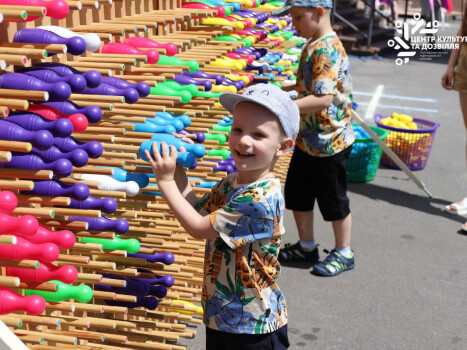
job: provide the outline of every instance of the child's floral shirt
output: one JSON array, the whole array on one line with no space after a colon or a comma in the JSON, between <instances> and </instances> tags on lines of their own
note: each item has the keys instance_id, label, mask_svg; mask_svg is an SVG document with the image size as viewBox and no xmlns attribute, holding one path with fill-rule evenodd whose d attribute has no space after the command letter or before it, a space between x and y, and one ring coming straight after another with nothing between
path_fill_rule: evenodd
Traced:
<instances>
[{"instance_id":1,"label":"child's floral shirt","mask_svg":"<svg viewBox=\"0 0 467 350\"><path fill-rule=\"evenodd\" d=\"M349 147L356 140L351 126L352 88L349 59L341 42L334 32L314 41L308 41L302 51L297 77L296 89L300 98L313 94L318 95L333 95L333 100L328 108L313 113L301 115L300 130L296 140L296 145L302 150L311 155L319 157L331 156Z\"/></svg>"},{"instance_id":2,"label":"child's floral shirt","mask_svg":"<svg viewBox=\"0 0 467 350\"><path fill-rule=\"evenodd\" d=\"M208 239L206 243L202 305L204 310L204 322L208 328L231 333L254 334L272 333L287 323L286 303L283 295L275 281L280 271L280 265L277 259L281 241L281 236L284 232L283 221L284 202L279 180L272 178L262 180L246 185L237 185L237 173L232 173L215 185L210 193L206 194L198 204L201 214L210 216L211 223L220 236L215 239Z\"/></svg>"}]
</instances>

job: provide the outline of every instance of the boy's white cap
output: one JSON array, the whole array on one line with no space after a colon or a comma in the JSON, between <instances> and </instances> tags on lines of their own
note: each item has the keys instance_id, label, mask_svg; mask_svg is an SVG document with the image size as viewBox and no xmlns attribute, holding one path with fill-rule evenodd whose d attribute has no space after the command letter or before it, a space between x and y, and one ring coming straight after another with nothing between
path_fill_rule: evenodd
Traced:
<instances>
[{"instance_id":1,"label":"boy's white cap","mask_svg":"<svg viewBox=\"0 0 467 350\"><path fill-rule=\"evenodd\" d=\"M300 121L300 115L298 107L293 100L298 96L297 91L286 92L272 84L257 84L247 88L241 95L230 93L224 93L218 98L223 107L233 114L236 105L240 102L246 101L256 103L266 108L276 115L285 132L286 136L295 140L298 133Z\"/></svg>"}]
</instances>

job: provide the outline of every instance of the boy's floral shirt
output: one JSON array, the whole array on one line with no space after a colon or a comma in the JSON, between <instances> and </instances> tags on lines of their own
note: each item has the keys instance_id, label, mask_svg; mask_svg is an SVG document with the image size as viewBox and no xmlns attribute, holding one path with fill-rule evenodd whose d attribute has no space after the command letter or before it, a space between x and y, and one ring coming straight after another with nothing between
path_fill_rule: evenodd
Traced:
<instances>
[{"instance_id":1,"label":"boy's floral shirt","mask_svg":"<svg viewBox=\"0 0 467 350\"><path fill-rule=\"evenodd\" d=\"M322 95L333 94L333 100L330 106L323 110L308 114L301 114L300 131L296 140L296 145L302 150L311 155L319 157L331 156L347 148L354 142L355 138L350 122L352 103L352 86L349 61L343 46L337 35L333 33L306 44L302 51L297 77L296 89L300 98L313 94Z\"/></svg>"},{"instance_id":2,"label":"boy's floral shirt","mask_svg":"<svg viewBox=\"0 0 467 350\"><path fill-rule=\"evenodd\" d=\"M275 281L280 271L280 265L277 259L281 241L281 236L284 232L282 217L284 209L284 203L279 180L272 178L262 180L243 186L238 186L236 182L237 174L233 173L215 185L210 193L207 193L197 205L202 215L210 215L211 223L220 236L215 239L208 239L206 243L202 305L204 310L204 322L208 328L231 333L252 334L264 334L273 332L287 323L286 303L283 295Z\"/></svg>"}]
</instances>

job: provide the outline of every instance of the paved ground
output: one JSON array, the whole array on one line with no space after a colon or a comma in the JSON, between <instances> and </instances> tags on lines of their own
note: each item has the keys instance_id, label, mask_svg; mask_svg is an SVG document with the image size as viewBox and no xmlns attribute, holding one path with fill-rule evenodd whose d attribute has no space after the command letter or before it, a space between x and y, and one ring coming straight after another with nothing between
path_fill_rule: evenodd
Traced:
<instances>
[{"instance_id":1,"label":"paved ground","mask_svg":"<svg viewBox=\"0 0 467 350\"><path fill-rule=\"evenodd\" d=\"M375 109L376 113L387 114L399 112L440 123L427 167L415 173L433 194L434 198L430 199L400 171L380 168L375 180L368 183L350 184L349 189L353 219L352 247L356 255L356 269L333 278L322 278L309 274L309 268L284 267L279 278L279 283L284 292L288 304L290 349L348 349L364 350L387 349L467 349L467 312L466 294L467 286L466 251L467 237L459 229L465 218L445 214L441 209L450 202L459 200L466 195L465 134L457 93L444 91L440 85L440 79L445 70L445 64L412 60L404 66L396 66L393 58L363 60L352 57L355 97L360 106L358 111L363 117L379 84L383 86L382 94ZM317 239L321 248L333 249L333 238L330 224L323 222L319 213L316 217ZM296 242L297 233L292 216L288 211L285 224L287 231L284 242ZM186 343L189 349L204 349L204 328L199 326L198 337ZM449 27L443 35L455 31L455 27Z\"/></svg>"}]
</instances>

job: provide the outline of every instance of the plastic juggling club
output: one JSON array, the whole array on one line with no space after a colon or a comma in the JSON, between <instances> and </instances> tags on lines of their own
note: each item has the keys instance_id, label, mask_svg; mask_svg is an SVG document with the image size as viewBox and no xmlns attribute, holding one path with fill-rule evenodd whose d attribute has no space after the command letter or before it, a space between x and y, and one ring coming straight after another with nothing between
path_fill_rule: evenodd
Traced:
<instances>
[{"instance_id":1,"label":"plastic juggling club","mask_svg":"<svg viewBox=\"0 0 467 350\"><path fill-rule=\"evenodd\" d=\"M20 260L26 259L37 260L44 262L50 262L55 261L58 257L60 252L58 246L52 243L36 244L30 242L24 238L17 236L17 244L12 246L10 245L0 245L0 255L2 258Z\"/></svg>"},{"instance_id":2,"label":"plastic juggling club","mask_svg":"<svg viewBox=\"0 0 467 350\"><path fill-rule=\"evenodd\" d=\"M193 154L194 153L186 152L178 152L177 157L177 163L180 164L185 167L191 167L193 166L195 162L195 158ZM154 158L153 149L153 143L155 142L158 148L159 152L161 152L161 149L160 142L157 142L149 140L150 141L144 141L141 145L139 151L140 158L146 161L148 161L144 151L146 150L149 151L150 155Z\"/></svg>"},{"instance_id":3,"label":"plastic juggling club","mask_svg":"<svg viewBox=\"0 0 467 350\"><path fill-rule=\"evenodd\" d=\"M18 202L16 195L13 192L4 190L6 191L0 191L0 213L4 213L8 214L12 212L17 206Z\"/></svg>"},{"instance_id":4,"label":"plastic juggling club","mask_svg":"<svg viewBox=\"0 0 467 350\"><path fill-rule=\"evenodd\" d=\"M52 107L40 104L30 104L28 111L40 115L48 120L52 120L65 119L69 120L73 125L73 132L81 132L87 129L88 123L88 119L84 114L78 113L70 115L67 115Z\"/></svg>"},{"instance_id":5,"label":"plastic juggling club","mask_svg":"<svg viewBox=\"0 0 467 350\"><path fill-rule=\"evenodd\" d=\"M110 167L113 169L114 173L112 177L119 181L125 182L129 181L133 181L137 183L140 188L143 188L147 186L149 182L149 178L148 175L141 173L130 173L123 169L115 167Z\"/></svg>"},{"instance_id":6,"label":"plastic juggling club","mask_svg":"<svg viewBox=\"0 0 467 350\"><path fill-rule=\"evenodd\" d=\"M177 149L177 150L184 146L187 152L193 153L196 158L202 158L206 154L206 150L204 146L199 144L191 144L183 141L175 136L171 135L163 134L156 134L151 137L151 141L165 142L169 145L174 145Z\"/></svg>"},{"instance_id":7,"label":"plastic juggling club","mask_svg":"<svg viewBox=\"0 0 467 350\"><path fill-rule=\"evenodd\" d=\"M16 124L4 120L0 120L0 140L13 141L18 141L29 142L35 147L42 150L45 150L51 147L54 141L53 136L49 131L45 130L31 131L27 130L20 126Z\"/></svg>"},{"instance_id":8,"label":"plastic juggling club","mask_svg":"<svg viewBox=\"0 0 467 350\"><path fill-rule=\"evenodd\" d=\"M34 216L30 215L25 215L18 217L11 216L5 213L0 213L0 234L18 234L22 236L31 236L38 230L39 224L37 220Z\"/></svg>"},{"instance_id":9,"label":"plastic juggling club","mask_svg":"<svg viewBox=\"0 0 467 350\"><path fill-rule=\"evenodd\" d=\"M32 315L37 315L41 314L44 310L46 305L44 300L42 297L34 295L35 296L22 296L10 289L2 286L0 286L0 315L8 314L13 312L20 311L24 311Z\"/></svg>"},{"instance_id":10,"label":"plastic juggling club","mask_svg":"<svg viewBox=\"0 0 467 350\"><path fill-rule=\"evenodd\" d=\"M9 168L15 168L33 170L53 170L55 177L67 177L72 173L73 167L72 163L68 159L62 158L49 162L45 160L40 156L32 154L28 154L16 153L9 162L4 162L0 163L0 167Z\"/></svg>"},{"instance_id":11,"label":"plastic juggling club","mask_svg":"<svg viewBox=\"0 0 467 350\"><path fill-rule=\"evenodd\" d=\"M45 30L34 28L27 28L25 29L21 29L16 32L13 38L13 42L29 43L52 44L61 44L66 45L67 49L67 53L74 55L79 55L83 54L86 50L86 43L82 37L76 36L69 38L64 38L52 32Z\"/></svg>"},{"instance_id":12,"label":"plastic juggling club","mask_svg":"<svg viewBox=\"0 0 467 350\"><path fill-rule=\"evenodd\" d=\"M102 77L102 82L106 83L106 84L114 86L116 88L121 89L125 89L132 88L137 90L139 94L140 97L146 97L150 92L150 87L147 83L143 82L137 83L130 83L122 79L113 77Z\"/></svg>"},{"instance_id":13,"label":"plastic juggling club","mask_svg":"<svg viewBox=\"0 0 467 350\"><path fill-rule=\"evenodd\" d=\"M65 0L52 0L48 1L42 0L0 0L0 5L14 5L19 7L22 6L31 6L46 7L47 11L47 16L56 19L61 19L65 18L68 14L69 10L69 6ZM41 16L28 16L25 21L30 21L40 17Z\"/></svg>"},{"instance_id":14,"label":"plastic juggling club","mask_svg":"<svg viewBox=\"0 0 467 350\"><path fill-rule=\"evenodd\" d=\"M73 286L69 284L66 284L57 280L51 280L50 283L54 283L58 285L58 289L56 292L52 292L35 290L25 290L25 295L38 295L42 297L47 301L52 302L58 302L69 299L73 299L78 301L82 303L87 303L92 299L93 295L92 289L88 285Z\"/></svg>"},{"instance_id":15,"label":"plastic juggling club","mask_svg":"<svg viewBox=\"0 0 467 350\"><path fill-rule=\"evenodd\" d=\"M94 243L98 244L102 244L103 249L110 250L124 250L130 253L135 253L140 250L140 245L139 241L133 238L128 239L124 239L117 237L112 238L114 239L103 239L91 237L82 237L82 242Z\"/></svg>"},{"instance_id":16,"label":"plastic juggling club","mask_svg":"<svg viewBox=\"0 0 467 350\"><path fill-rule=\"evenodd\" d=\"M53 180L35 181L33 190L27 191L23 191L23 193L28 194L34 194L48 196L60 196L71 197L78 200L84 200L90 195L89 188L84 184L80 183L73 185L68 185L58 180L54 179Z\"/></svg>"},{"instance_id":17,"label":"plastic juggling club","mask_svg":"<svg viewBox=\"0 0 467 350\"><path fill-rule=\"evenodd\" d=\"M100 121L103 115L102 110L98 107L94 105L82 108L74 103L68 101L64 102L47 102L43 104L53 107L57 109L65 114L69 115L79 113L81 113L85 115L90 123L95 123Z\"/></svg>"},{"instance_id":18,"label":"plastic juggling club","mask_svg":"<svg viewBox=\"0 0 467 350\"><path fill-rule=\"evenodd\" d=\"M136 89L132 88L119 89L109 84L102 82L98 87L94 88L85 88L82 93L84 94L99 95L107 95L120 96L124 96L126 102L130 104L136 103L139 97L139 93Z\"/></svg>"},{"instance_id":19,"label":"plastic juggling club","mask_svg":"<svg viewBox=\"0 0 467 350\"><path fill-rule=\"evenodd\" d=\"M33 147L31 151L31 154L39 155L42 158L50 162L60 159L68 159L74 167L82 167L87 164L89 157L86 151L80 149L76 149L72 151L66 152L67 151L62 151L54 145L48 149L49 150L43 151L38 150Z\"/></svg>"},{"instance_id":20,"label":"plastic juggling club","mask_svg":"<svg viewBox=\"0 0 467 350\"><path fill-rule=\"evenodd\" d=\"M87 222L89 225L88 230L95 231L110 231L115 232L119 234L123 234L128 231L129 227L128 222L124 219L118 219L112 220L105 217L97 218L78 217L74 216L70 216L68 221L80 221Z\"/></svg>"},{"instance_id":21,"label":"plastic juggling club","mask_svg":"<svg viewBox=\"0 0 467 350\"><path fill-rule=\"evenodd\" d=\"M20 73L22 73L33 76L45 82L50 83L63 82L67 83L70 87L72 92L77 93L83 91L86 86L86 81L84 77L78 74L74 74L69 76L61 76L57 73L52 70L36 67L29 68L21 69Z\"/></svg>"},{"instance_id":22,"label":"plastic juggling club","mask_svg":"<svg viewBox=\"0 0 467 350\"><path fill-rule=\"evenodd\" d=\"M111 54L145 55L147 56L149 64L154 64L158 62L160 56L158 52L152 49L148 50L140 50L132 46L124 44L118 43L107 43L102 47L101 52Z\"/></svg>"},{"instance_id":23,"label":"plastic juggling club","mask_svg":"<svg viewBox=\"0 0 467 350\"><path fill-rule=\"evenodd\" d=\"M115 199L109 197L105 198L96 198L90 195L88 198L82 201L78 201L74 199L71 199L71 203L68 207L72 208L87 209L91 209L100 210L105 213L110 214L114 213L116 210L118 205Z\"/></svg>"},{"instance_id":24,"label":"plastic juggling club","mask_svg":"<svg viewBox=\"0 0 467 350\"><path fill-rule=\"evenodd\" d=\"M46 130L50 131L54 136L65 137L70 136L73 131L73 125L70 120L65 119L61 119L53 121L47 119L37 114L31 113L19 113L15 112L10 114L5 120L19 125L27 130L31 131Z\"/></svg>"},{"instance_id":25,"label":"plastic juggling club","mask_svg":"<svg viewBox=\"0 0 467 350\"><path fill-rule=\"evenodd\" d=\"M45 30L52 32L61 37L66 38L71 38L76 36L80 37L85 41L86 45L86 50L92 52L97 51L101 44L101 39L97 34L93 33L89 33L82 35L76 33L67 28L56 26L39 26L38 29Z\"/></svg>"},{"instance_id":26,"label":"plastic juggling club","mask_svg":"<svg viewBox=\"0 0 467 350\"><path fill-rule=\"evenodd\" d=\"M6 276L15 276L19 277L22 282L46 282L53 279L58 280L64 283L73 283L77 279L78 275L78 271L74 266L70 265L65 265L59 267L49 263L41 262L38 269L32 269L12 267L6 267Z\"/></svg>"},{"instance_id":27,"label":"plastic juggling club","mask_svg":"<svg viewBox=\"0 0 467 350\"><path fill-rule=\"evenodd\" d=\"M45 91L49 93L49 99L55 101L65 101L70 97L71 93L71 89L69 85L64 82L48 83L44 82L37 78L26 74L16 73L7 73L0 76L0 88L22 90Z\"/></svg>"},{"instance_id":28,"label":"plastic juggling club","mask_svg":"<svg viewBox=\"0 0 467 350\"><path fill-rule=\"evenodd\" d=\"M60 63L42 63L37 65L37 67L44 67L54 71L62 76L69 76L75 74L79 74L83 76L86 80L87 86L92 88L100 85L102 77L100 73L94 70L86 71L88 72L83 72L79 71L74 68L64 64Z\"/></svg>"},{"instance_id":29,"label":"plastic juggling club","mask_svg":"<svg viewBox=\"0 0 467 350\"><path fill-rule=\"evenodd\" d=\"M97 141L90 141L85 143L78 140L72 137L63 138L55 137L53 141L55 146L57 146L60 150L65 151L72 151L76 149L81 149L87 152L88 156L92 158L99 158L103 152L103 148L101 144Z\"/></svg>"},{"instance_id":30,"label":"plastic juggling club","mask_svg":"<svg viewBox=\"0 0 467 350\"><path fill-rule=\"evenodd\" d=\"M177 52L177 47L175 44L171 43L158 43L155 41L151 39L142 37L127 37L123 42L124 44L132 46L136 48L162 48L166 50L166 55L168 56L172 56L176 54Z\"/></svg>"},{"instance_id":31,"label":"plastic juggling club","mask_svg":"<svg viewBox=\"0 0 467 350\"><path fill-rule=\"evenodd\" d=\"M75 236L71 231L67 230L56 231L52 231L45 227L39 224L39 227L34 235L28 236L24 236L24 238L33 243L38 244L48 243L52 243L56 244L59 248L64 249L69 249L73 247L76 241Z\"/></svg>"},{"instance_id":32,"label":"plastic juggling club","mask_svg":"<svg viewBox=\"0 0 467 350\"><path fill-rule=\"evenodd\" d=\"M117 180L110 176L105 175L91 174L82 174L80 179L99 182L99 189L106 191L122 191L126 193L130 197L136 196L139 192L139 187L137 183L133 181L121 182Z\"/></svg>"}]
</instances>

